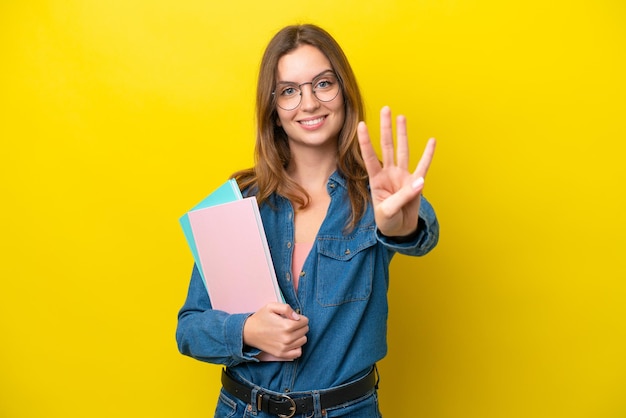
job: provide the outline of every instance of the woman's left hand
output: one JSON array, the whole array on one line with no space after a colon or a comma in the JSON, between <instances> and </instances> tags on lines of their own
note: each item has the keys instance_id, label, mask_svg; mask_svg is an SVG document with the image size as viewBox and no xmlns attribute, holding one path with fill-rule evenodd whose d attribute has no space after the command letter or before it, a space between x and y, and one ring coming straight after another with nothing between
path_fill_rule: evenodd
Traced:
<instances>
[{"instance_id":1,"label":"woman's left hand","mask_svg":"<svg viewBox=\"0 0 626 418\"><path fill-rule=\"evenodd\" d=\"M381 109L381 134L382 166L371 144L368 130L364 122L359 123L357 131L359 143L369 178L376 223L381 233L390 237L400 237L407 236L416 231L418 224L418 218L421 196L424 185L424 181L433 157L436 143L434 139L429 140L417 167L413 173L408 171L409 155L406 120L404 116L397 116L397 155L394 162L394 147L391 110L386 106Z\"/></svg>"}]
</instances>

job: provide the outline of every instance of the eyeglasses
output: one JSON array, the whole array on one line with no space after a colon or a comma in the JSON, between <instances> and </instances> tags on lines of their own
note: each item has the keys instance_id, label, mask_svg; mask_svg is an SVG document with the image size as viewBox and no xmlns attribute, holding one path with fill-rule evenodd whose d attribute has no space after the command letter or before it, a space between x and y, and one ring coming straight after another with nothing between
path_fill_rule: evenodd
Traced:
<instances>
[{"instance_id":1,"label":"eyeglasses","mask_svg":"<svg viewBox=\"0 0 626 418\"><path fill-rule=\"evenodd\" d=\"M310 82L300 84L290 83L278 83L277 87L272 93L278 106L284 110L290 111L295 109L300 105L302 98L302 86L311 84L312 92L317 99L322 102L329 102L335 99L339 92L339 81L337 76L330 70L319 75Z\"/></svg>"}]
</instances>

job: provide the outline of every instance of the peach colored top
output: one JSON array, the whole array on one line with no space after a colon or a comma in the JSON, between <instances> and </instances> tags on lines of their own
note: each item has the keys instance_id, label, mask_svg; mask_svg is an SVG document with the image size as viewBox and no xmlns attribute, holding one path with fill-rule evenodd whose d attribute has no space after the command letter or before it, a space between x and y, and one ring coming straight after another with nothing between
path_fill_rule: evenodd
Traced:
<instances>
[{"instance_id":1,"label":"peach colored top","mask_svg":"<svg viewBox=\"0 0 626 418\"><path fill-rule=\"evenodd\" d=\"M295 243L293 254L292 265L292 274L294 287L297 292L301 272L305 261L307 257L313 246L313 243Z\"/></svg>"}]
</instances>

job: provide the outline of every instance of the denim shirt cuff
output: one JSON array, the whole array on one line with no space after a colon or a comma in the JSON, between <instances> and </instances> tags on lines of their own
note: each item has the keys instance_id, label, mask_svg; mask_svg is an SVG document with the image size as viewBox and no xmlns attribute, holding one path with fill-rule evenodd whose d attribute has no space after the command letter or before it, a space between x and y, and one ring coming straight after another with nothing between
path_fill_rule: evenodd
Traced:
<instances>
[{"instance_id":1,"label":"denim shirt cuff","mask_svg":"<svg viewBox=\"0 0 626 418\"><path fill-rule=\"evenodd\" d=\"M238 362L258 361L255 356L259 354L260 350L250 347L244 347L243 336L243 330L245 322L251 314L248 313L244 314L233 314L228 317L224 324L224 336L227 348L234 360Z\"/></svg>"},{"instance_id":2,"label":"denim shirt cuff","mask_svg":"<svg viewBox=\"0 0 626 418\"><path fill-rule=\"evenodd\" d=\"M428 201L423 197L419 208L418 228L411 240L399 242L390 237L383 235L376 227L376 239L391 250L402 254L418 256L424 255L434 248L438 241L439 227L437 219L434 210Z\"/></svg>"}]
</instances>

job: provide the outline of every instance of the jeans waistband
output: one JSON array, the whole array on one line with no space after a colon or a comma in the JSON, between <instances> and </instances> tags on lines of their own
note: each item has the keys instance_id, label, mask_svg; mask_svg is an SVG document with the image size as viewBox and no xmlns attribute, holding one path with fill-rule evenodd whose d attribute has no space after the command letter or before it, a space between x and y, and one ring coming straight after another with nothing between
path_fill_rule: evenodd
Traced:
<instances>
[{"instance_id":1,"label":"jeans waistband","mask_svg":"<svg viewBox=\"0 0 626 418\"><path fill-rule=\"evenodd\" d=\"M314 397L313 392L301 392L293 394L293 398L287 394L271 392L239 381L225 368L222 372L222 384L225 390L233 396L249 404L255 403L257 410L276 415L282 418L288 418L298 414L310 414L314 409ZM319 395L319 401L322 409L328 409L357 399L377 388L379 379L376 367L374 365L368 374L357 380L347 384L324 390L316 391ZM256 388L255 400L251 398Z\"/></svg>"}]
</instances>

